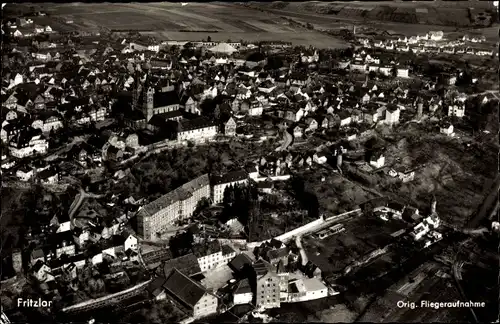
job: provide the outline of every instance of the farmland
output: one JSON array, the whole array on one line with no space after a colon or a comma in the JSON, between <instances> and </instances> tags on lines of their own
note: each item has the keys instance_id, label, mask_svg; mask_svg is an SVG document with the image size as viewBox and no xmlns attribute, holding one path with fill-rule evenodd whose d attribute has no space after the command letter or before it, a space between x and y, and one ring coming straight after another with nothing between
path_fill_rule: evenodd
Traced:
<instances>
[{"instance_id":1,"label":"farmland","mask_svg":"<svg viewBox=\"0 0 500 324\"><path fill-rule=\"evenodd\" d=\"M236 41L243 39L247 41L276 40L289 41L297 45L324 47L343 47L348 45L340 39L298 26L291 26L289 21L271 13L263 13L251 8L239 7L236 11L234 5L230 4L206 3L190 3L184 7L178 3L161 3L139 4L132 3L114 4L79 4L75 3L66 5L47 5L43 8L50 14L50 18L57 21L72 20L74 25L83 26L88 30L98 30L102 28L117 30L136 30L150 34L161 40L197 40L206 39L209 35L213 41L225 41L229 39Z\"/></svg>"},{"instance_id":2,"label":"farmland","mask_svg":"<svg viewBox=\"0 0 500 324\"><path fill-rule=\"evenodd\" d=\"M405 29L411 26L418 29L428 26L433 28L437 26L456 27L484 27L490 25L493 8L490 2L470 2L466 1L459 3L433 2L429 3L415 2L378 2L374 1L366 2L299 2L289 3L278 1L279 2L251 3L252 7L268 10L274 13L298 17L297 15L313 17L324 19L335 19L343 21L361 21L373 23L380 22L388 29L397 28ZM395 27L393 23L400 23L405 24Z\"/></svg>"}]
</instances>

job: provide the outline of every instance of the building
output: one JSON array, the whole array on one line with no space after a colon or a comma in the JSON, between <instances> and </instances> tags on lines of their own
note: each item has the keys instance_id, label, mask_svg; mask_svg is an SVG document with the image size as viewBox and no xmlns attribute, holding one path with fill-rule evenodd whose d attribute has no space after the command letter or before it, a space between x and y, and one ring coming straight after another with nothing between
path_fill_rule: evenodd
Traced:
<instances>
[{"instance_id":1,"label":"building","mask_svg":"<svg viewBox=\"0 0 500 324\"><path fill-rule=\"evenodd\" d=\"M313 278L304 278L289 283L288 293L288 297L287 302L293 303L296 302L300 302L317 299L324 298L328 296L328 289L319 279Z\"/></svg>"},{"instance_id":2,"label":"building","mask_svg":"<svg viewBox=\"0 0 500 324\"><path fill-rule=\"evenodd\" d=\"M172 299L188 309L191 316L196 319L208 316L217 313L218 299L216 296L209 292L201 285L187 276L183 274L176 269L174 269L173 273L167 278L163 286L165 289L167 296L171 297Z\"/></svg>"},{"instance_id":3,"label":"building","mask_svg":"<svg viewBox=\"0 0 500 324\"><path fill-rule=\"evenodd\" d=\"M177 139L181 141L199 141L206 140L214 138L217 134L217 128L215 124L207 118L203 117L199 117L191 120L182 120L178 122L178 128Z\"/></svg>"},{"instance_id":4,"label":"building","mask_svg":"<svg viewBox=\"0 0 500 324\"><path fill-rule=\"evenodd\" d=\"M448 108L448 116L453 116L461 118L464 117L465 113L465 105L461 103L457 103L459 104L451 104Z\"/></svg>"},{"instance_id":5,"label":"building","mask_svg":"<svg viewBox=\"0 0 500 324\"><path fill-rule=\"evenodd\" d=\"M212 182L212 200L213 204L219 204L223 202L224 194L225 189L230 186L241 185L248 185L248 175L245 171L241 170L242 171L235 171L227 173L222 176L213 177Z\"/></svg>"},{"instance_id":6,"label":"building","mask_svg":"<svg viewBox=\"0 0 500 324\"><path fill-rule=\"evenodd\" d=\"M235 136L236 134L236 123L233 117L230 117L226 122L224 125L224 135L229 136Z\"/></svg>"},{"instance_id":7,"label":"building","mask_svg":"<svg viewBox=\"0 0 500 324\"><path fill-rule=\"evenodd\" d=\"M181 272L187 276L193 276L198 274L202 272L200 267L196 256L193 253L171 259L164 262L163 266L158 269L160 272L159 274L163 275L164 278L168 278L172 274L174 270Z\"/></svg>"},{"instance_id":8,"label":"building","mask_svg":"<svg viewBox=\"0 0 500 324\"><path fill-rule=\"evenodd\" d=\"M208 175L203 175L166 194L152 202L141 208L137 215L137 219L138 225L137 234L145 239L156 239L159 233L164 231L176 221L189 218L193 213L199 200L203 198L210 199L210 187Z\"/></svg>"},{"instance_id":9,"label":"building","mask_svg":"<svg viewBox=\"0 0 500 324\"><path fill-rule=\"evenodd\" d=\"M236 305L250 304L251 303L253 299L253 295L251 287L248 278L247 280L246 278L237 283L237 284L233 293L233 304Z\"/></svg>"},{"instance_id":10,"label":"building","mask_svg":"<svg viewBox=\"0 0 500 324\"><path fill-rule=\"evenodd\" d=\"M399 123L400 113L400 108L395 105L388 105L386 111L386 115L385 122L388 124L395 124Z\"/></svg>"},{"instance_id":11,"label":"building","mask_svg":"<svg viewBox=\"0 0 500 324\"><path fill-rule=\"evenodd\" d=\"M440 128L440 133L450 136L452 136L454 132L454 128L452 124L450 123L443 123Z\"/></svg>"},{"instance_id":12,"label":"building","mask_svg":"<svg viewBox=\"0 0 500 324\"><path fill-rule=\"evenodd\" d=\"M180 100L176 91L167 91L163 92L157 91L149 81L149 76L146 76L146 81L142 83L139 75L136 75L136 87L133 91L133 96L132 101L133 111L131 115L127 117L127 124L134 128L145 128L154 115L172 112L176 111L180 109Z\"/></svg>"},{"instance_id":13,"label":"building","mask_svg":"<svg viewBox=\"0 0 500 324\"><path fill-rule=\"evenodd\" d=\"M280 278L277 273L273 270L271 265L267 262L261 259L253 265L256 275L256 307L262 309L275 308L280 307Z\"/></svg>"},{"instance_id":14,"label":"building","mask_svg":"<svg viewBox=\"0 0 500 324\"><path fill-rule=\"evenodd\" d=\"M370 165L377 169L383 167L385 164L385 159L384 155L380 152L377 152L372 155L372 156L369 163Z\"/></svg>"},{"instance_id":15,"label":"building","mask_svg":"<svg viewBox=\"0 0 500 324\"><path fill-rule=\"evenodd\" d=\"M209 243L193 247L194 254L197 258L198 263L202 273L214 269L220 265L229 263L236 255L236 252L230 247L226 245L222 245L217 241L211 241Z\"/></svg>"}]
</instances>

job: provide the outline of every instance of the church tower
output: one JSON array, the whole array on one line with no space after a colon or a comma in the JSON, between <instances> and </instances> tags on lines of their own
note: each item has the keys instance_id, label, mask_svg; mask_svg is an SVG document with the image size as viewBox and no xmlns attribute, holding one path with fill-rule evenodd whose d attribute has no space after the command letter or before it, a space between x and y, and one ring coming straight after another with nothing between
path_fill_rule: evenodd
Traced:
<instances>
[{"instance_id":1,"label":"church tower","mask_svg":"<svg viewBox=\"0 0 500 324\"><path fill-rule=\"evenodd\" d=\"M145 92L144 95L144 101L143 112L146 118L146 122L150 122L148 121L153 117L154 99L154 95L155 91L153 87L149 86Z\"/></svg>"}]
</instances>

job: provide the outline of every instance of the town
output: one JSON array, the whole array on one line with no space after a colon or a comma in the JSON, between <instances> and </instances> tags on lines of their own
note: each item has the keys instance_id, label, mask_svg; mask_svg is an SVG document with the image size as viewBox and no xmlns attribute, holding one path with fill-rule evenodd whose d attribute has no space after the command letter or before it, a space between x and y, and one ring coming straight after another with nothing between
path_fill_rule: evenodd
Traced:
<instances>
[{"instance_id":1,"label":"town","mask_svg":"<svg viewBox=\"0 0 500 324\"><path fill-rule=\"evenodd\" d=\"M349 304L360 314L358 297L375 296L375 278L390 273L389 285L404 285L408 301L418 285L432 269L443 277L455 275L460 285L463 264L477 263L485 274L495 250L478 254L471 238L480 237L483 245L493 246L500 227L494 218L499 207L494 195L499 183L495 168L498 127L497 47L483 37L437 31L411 36L397 35L373 36L353 27L351 48L325 50L279 41L212 41L209 35L198 41L161 41L132 32L64 33L49 24L45 12L35 12L29 17L4 19L1 151L2 197L2 323L42 318L47 321L104 320L111 314L128 322L267 321L291 321L294 305L328 302L319 316L298 321L324 321L335 303ZM445 253L458 242L477 252L471 261L456 262ZM23 309L17 301L30 298L50 307ZM467 291L468 300L490 302L478 291ZM410 263L404 275L393 280L393 268ZM368 322L379 316L368 311L362 318ZM489 305L477 316L485 322Z\"/></svg>"}]
</instances>

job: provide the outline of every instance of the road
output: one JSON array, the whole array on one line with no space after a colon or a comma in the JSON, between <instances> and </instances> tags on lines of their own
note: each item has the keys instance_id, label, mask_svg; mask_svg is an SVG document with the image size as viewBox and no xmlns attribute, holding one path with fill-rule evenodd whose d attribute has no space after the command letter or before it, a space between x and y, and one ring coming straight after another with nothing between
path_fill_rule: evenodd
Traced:
<instances>
[{"instance_id":1,"label":"road","mask_svg":"<svg viewBox=\"0 0 500 324\"><path fill-rule=\"evenodd\" d=\"M70 207L69 214L68 212L71 224L71 229L74 229L76 226L74 222L75 218L74 217L75 214L78 210L83 202L86 198L101 198L105 196L103 195L99 195L91 193L87 193L84 189L80 187L79 192L75 198L75 199Z\"/></svg>"},{"instance_id":2,"label":"road","mask_svg":"<svg viewBox=\"0 0 500 324\"><path fill-rule=\"evenodd\" d=\"M498 192L500 188L500 175L497 175L496 179L491 187L490 192L485 198L482 204L478 210L478 213L472 217L473 218L469 221L468 228L472 229L477 228L485 217L489 216L489 212L495 205L498 201Z\"/></svg>"}]
</instances>

